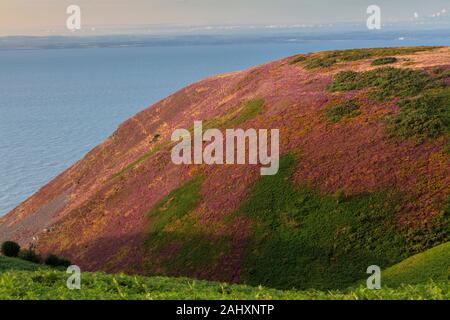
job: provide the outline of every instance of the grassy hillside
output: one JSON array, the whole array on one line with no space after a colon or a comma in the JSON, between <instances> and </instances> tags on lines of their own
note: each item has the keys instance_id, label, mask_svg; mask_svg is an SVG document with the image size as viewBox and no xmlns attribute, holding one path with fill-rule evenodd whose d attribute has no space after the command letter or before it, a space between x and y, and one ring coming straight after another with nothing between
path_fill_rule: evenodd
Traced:
<instances>
[{"instance_id":1,"label":"grassy hillside","mask_svg":"<svg viewBox=\"0 0 450 320\"><path fill-rule=\"evenodd\" d=\"M448 242L406 259L382 272L382 281L383 285L393 287L398 286L404 283L413 284L423 283L431 279L435 281L450 281L450 242Z\"/></svg>"},{"instance_id":2,"label":"grassy hillside","mask_svg":"<svg viewBox=\"0 0 450 320\"><path fill-rule=\"evenodd\" d=\"M411 286L403 286L395 289L369 290L362 286L351 291L320 291L316 290L298 291L284 291L259 287L253 287L242 285L232 285L181 278L155 277L143 277L120 275L108 275L101 273L82 273L82 290L68 290L65 285L68 275L62 271L42 270L33 272L27 271L13 271L0 273L0 299L49 299L53 300L66 299L128 299L132 300L151 299L210 299L219 300L223 299L240 300L268 300L272 299L303 300L317 299L326 300L343 299L347 300L376 299L450 299L450 286L448 282L428 283Z\"/></svg>"},{"instance_id":3,"label":"grassy hillside","mask_svg":"<svg viewBox=\"0 0 450 320\"><path fill-rule=\"evenodd\" d=\"M20 271L34 271L42 269L47 269L47 267L46 266L40 265L19 259L6 257L0 255L0 273L4 273L3 272L15 270Z\"/></svg>"}]
</instances>

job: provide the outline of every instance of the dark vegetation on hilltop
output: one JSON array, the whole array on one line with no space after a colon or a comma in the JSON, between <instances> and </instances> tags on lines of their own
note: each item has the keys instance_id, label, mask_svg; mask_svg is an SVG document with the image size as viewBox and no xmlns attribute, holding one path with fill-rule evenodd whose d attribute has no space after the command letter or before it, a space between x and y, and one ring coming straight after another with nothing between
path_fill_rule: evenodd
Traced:
<instances>
[{"instance_id":1,"label":"dark vegetation on hilltop","mask_svg":"<svg viewBox=\"0 0 450 320\"><path fill-rule=\"evenodd\" d=\"M440 47L407 47L403 48L377 48L361 49L339 50L331 51L323 53L304 54L296 57L289 63L293 64L302 63L307 69L326 68L341 62L349 62L373 58L383 57L386 58L397 55L403 55L432 50Z\"/></svg>"},{"instance_id":2,"label":"dark vegetation on hilltop","mask_svg":"<svg viewBox=\"0 0 450 320\"><path fill-rule=\"evenodd\" d=\"M403 69L388 67L386 68L380 68L364 72L344 71L337 74L329 88L331 92L358 90L368 88L373 90L369 93L369 97L378 101L384 102L394 98L402 98L413 97L418 95L429 89L434 89L443 88L443 83L438 79L433 78L432 76L421 70Z\"/></svg>"}]
</instances>

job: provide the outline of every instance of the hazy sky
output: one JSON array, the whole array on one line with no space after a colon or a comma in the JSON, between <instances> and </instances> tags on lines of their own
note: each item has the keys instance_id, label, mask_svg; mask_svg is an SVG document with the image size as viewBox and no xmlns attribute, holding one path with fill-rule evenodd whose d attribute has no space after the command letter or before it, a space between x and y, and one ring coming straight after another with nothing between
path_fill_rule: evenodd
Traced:
<instances>
[{"instance_id":1,"label":"hazy sky","mask_svg":"<svg viewBox=\"0 0 450 320\"><path fill-rule=\"evenodd\" d=\"M368 5L377 4L382 8L382 16L385 21L399 20L403 21L414 18L414 13L418 13L419 17L426 17L441 11L441 17L449 15L450 7L450 0L292 0L0 0L0 35L11 34L38 34L44 29L64 29L67 17L66 9L69 4L76 4L80 6L82 11L82 23L86 26L120 26L162 24L201 25L258 24L293 24L332 23L348 21L352 21L364 23L366 17L365 12Z\"/></svg>"}]
</instances>

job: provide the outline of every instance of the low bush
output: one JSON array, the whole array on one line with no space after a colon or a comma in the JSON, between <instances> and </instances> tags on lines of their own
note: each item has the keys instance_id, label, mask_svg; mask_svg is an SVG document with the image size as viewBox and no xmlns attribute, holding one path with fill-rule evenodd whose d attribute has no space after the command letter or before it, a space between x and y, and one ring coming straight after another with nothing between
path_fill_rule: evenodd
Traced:
<instances>
[{"instance_id":1,"label":"low bush","mask_svg":"<svg viewBox=\"0 0 450 320\"><path fill-rule=\"evenodd\" d=\"M59 257L55 255L51 254L45 259L44 263L49 266L54 267L62 267L66 268L70 266L71 264L71 262L69 260Z\"/></svg>"},{"instance_id":2,"label":"low bush","mask_svg":"<svg viewBox=\"0 0 450 320\"><path fill-rule=\"evenodd\" d=\"M344 119L344 118L348 118L356 116L359 114L359 110L358 112L359 107L356 101L354 100L349 100L332 106L327 109L326 108L325 114L329 121L336 123Z\"/></svg>"},{"instance_id":3,"label":"low bush","mask_svg":"<svg viewBox=\"0 0 450 320\"><path fill-rule=\"evenodd\" d=\"M448 89L441 92L436 92L427 94L419 98L402 101L399 105L400 111L398 115L390 120L388 126L388 133L392 136L396 136L404 138L414 137L419 140L423 140L427 138L436 138L444 134L450 134L450 90Z\"/></svg>"},{"instance_id":4,"label":"low bush","mask_svg":"<svg viewBox=\"0 0 450 320\"><path fill-rule=\"evenodd\" d=\"M348 91L369 88L373 89L368 96L374 99L381 102L396 98L404 98L413 97L418 95L429 89L436 89L444 87L443 82L439 79L434 78L422 70L402 69L390 67L387 67L363 72L344 71L337 74L328 89L332 92Z\"/></svg>"},{"instance_id":5,"label":"low bush","mask_svg":"<svg viewBox=\"0 0 450 320\"><path fill-rule=\"evenodd\" d=\"M38 255L37 255L35 251L31 249L20 250L19 257L20 259L34 263L41 263L42 261L41 257Z\"/></svg>"},{"instance_id":6,"label":"low bush","mask_svg":"<svg viewBox=\"0 0 450 320\"><path fill-rule=\"evenodd\" d=\"M394 63L398 61L398 59L394 57L382 57L384 58L379 58L372 61L371 65L374 66L376 66L390 64Z\"/></svg>"},{"instance_id":7,"label":"low bush","mask_svg":"<svg viewBox=\"0 0 450 320\"><path fill-rule=\"evenodd\" d=\"M20 251L20 245L15 242L11 241L7 241L3 243L1 247L1 252L4 256L11 257L17 257Z\"/></svg>"}]
</instances>

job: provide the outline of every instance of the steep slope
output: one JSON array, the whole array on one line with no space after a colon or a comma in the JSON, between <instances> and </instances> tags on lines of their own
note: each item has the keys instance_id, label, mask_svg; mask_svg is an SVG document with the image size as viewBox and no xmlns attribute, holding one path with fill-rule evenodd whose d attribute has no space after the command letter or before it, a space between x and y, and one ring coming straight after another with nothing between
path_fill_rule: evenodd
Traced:
<instances>
[{"instance_id":1,"label":"steep slope","mask_svg":"<svg viewBox=\"0 0 450 320\"><path fill-rule=\"evenodd\" d=\"M386 267L440 243L448 241L448 206L450 191L449 116L450 48L400 48L339 51L291 57L244 71L211 77L185 88L124 122L112 136L10 213L0 221L0 240L17 240L23 245L32 243L41 254L51 252L66 256L86 270L125 271L130 273L180 275L230 282L243 282L285 288L343 288L364 277L367 265L375 264ZM178 165L172 164L170 136L176 128L192 128L195 120L205 120L204 126L220 128L280 129L281 168L277 176L260 177L258 165Z\"/></svg>"}]
</instances>

